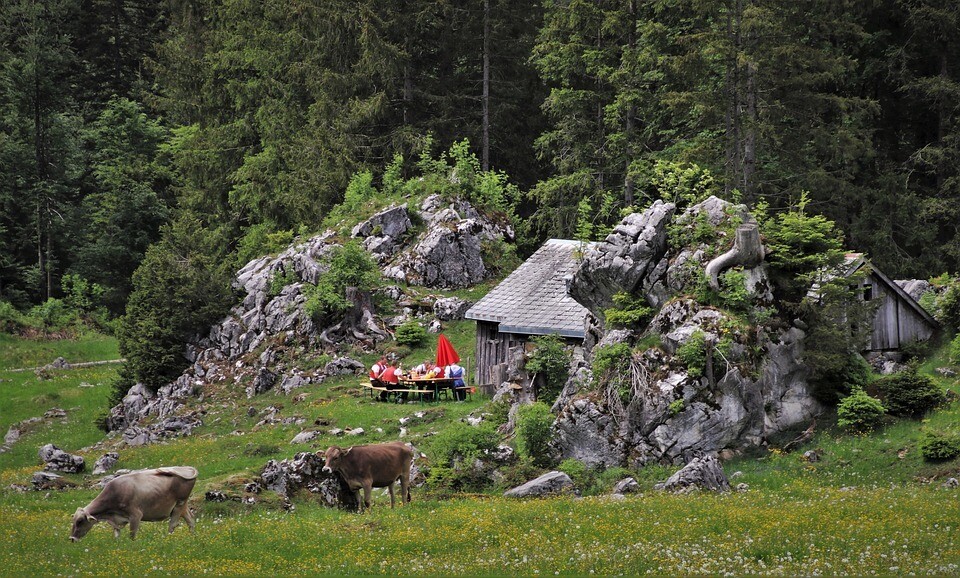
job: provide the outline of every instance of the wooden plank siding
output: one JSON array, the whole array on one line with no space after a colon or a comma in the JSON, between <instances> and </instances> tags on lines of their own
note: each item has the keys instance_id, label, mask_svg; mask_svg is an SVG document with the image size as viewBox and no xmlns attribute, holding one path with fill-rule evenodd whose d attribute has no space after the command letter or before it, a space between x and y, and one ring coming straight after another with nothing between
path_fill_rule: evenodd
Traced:
<instances>
[{"instance_id":1,"label":"wooden plank siding","mask_svg":"<svg viewBox=\"0 0 960 578\"><path fill-rule=\"evenodd\" d=\"M927 340L933 335L935 328L912 308L906 304L898 294L878 278L875 274L871 273L866 279L865 284L870 286L870 298L874 300L882 300L878 308L874 319L870 347L871 351L886 351L899 350L904 346L915 341Z\"/></svg>"}]
</instances>

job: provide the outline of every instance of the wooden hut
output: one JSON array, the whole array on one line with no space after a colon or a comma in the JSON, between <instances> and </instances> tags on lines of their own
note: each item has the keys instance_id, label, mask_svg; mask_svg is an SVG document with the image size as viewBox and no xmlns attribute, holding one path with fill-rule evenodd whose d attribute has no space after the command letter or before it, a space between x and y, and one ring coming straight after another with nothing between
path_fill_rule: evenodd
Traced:
<instances>
[{"instance_id":1,"label":"wooden hut","mask_svg":"<svg viewBox=\"0 0 960 578\"><path fill-rule=\"evenodd\" d=\"M861 253L847 253L845 263L846 276L850 276L860 271L865 272L861 293L865 300L880 300L874 319L869 346L866 351L873 352L899 351L902 347L914 342L929 340L940 328L939 323L913 298L896 282L892 280L876 267Z\"/></svg>"},{"instance_id":2,"label":"wooden hut","mask_svg":"<svg viewBox=\"0 0 960 578\"><path fill-rule=\"evenodd\" d=\"M580 241L550 239L504 280L466 312L465 317L476 321L476 383L497 385L505 379L509 349L526 344L532 336L557 334L573 342L582 342L584 335L584 322L588 311L567 294L568 282L579 265L578 255L586 248Z\"/></svg>"}]
</instances>

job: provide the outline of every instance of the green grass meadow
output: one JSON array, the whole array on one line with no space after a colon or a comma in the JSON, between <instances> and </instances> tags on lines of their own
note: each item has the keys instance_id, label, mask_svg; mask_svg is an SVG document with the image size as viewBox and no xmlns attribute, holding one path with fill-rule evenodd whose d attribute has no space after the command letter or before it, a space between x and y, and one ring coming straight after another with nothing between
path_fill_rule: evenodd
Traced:
<instances>
[{"instance_id":1,"label":"green grass meadow","mask_svg":"<svg viewBox=\"0 0 960 578\"><path fill-rule=\"evenodd\" d=\"M747 491L722 494L667 495L651 488L675 469L660 466L634 473L643 491L619 500L606 495L519 501L491 495L438 495L414 487L412 504L391 510L386 493L375 491L372 511L358 514L323 507L308 491L294 496L292 510L283 510L277 497L264 490L256 504L204 502L203 494L211 489L235 489L257 475L267 460L289 458L299 451L320 451L334 443L345 445L399 439L403 417L405 436L429 456L432 434L485 406L481 395L468 402L400 405L373 402L358 391L356 378L344 378L302 388L303 400L268 392L248 401L240 388L226 389L195 403L206 412L203 425L190 436L139 448L121 447L119 468L194 465L201 474L190 503L198 520L194 535L183 526L169 536L164 523L144 523L135 542L125 533L116 541L109 526L100 523L79 543L68 542L71 514L98 494L91 474L64 475L81 487L60 491L18 491L14 485L29 486L31 475L42 468L36 450L49 441L88 460L88 473L97 457L114 448L93 423L104 410L116 364L58 371L42 382L33 372L10 372L32 354L36 366L51 361L36 351L72 351L71 362L110 358L109 337L74 343L30 343L4 338L0 369L0 430L58 406L68 416L34 423L0 460L0 576L320 575L869 575L960 575L960 489L943 487L942 480L959 474L960 463L925 463L916 447L922 427L955 427L960 421L958 401L920 421L898 421L869 436L840 434L825 423L820 434L800 451L739 458L723 465L733 484L746 483ZM362 427L366 433L356 439L325 434L308 444L293 445L288 442L303 429L326 429ZM302 417L304 424L257 426L264 408L280 406L280 417ZM822 460L811 464L800 457L805 449L819 449ZM453 332L464 347L469 330ZM956 382L942 381L956 391Z\"/></svg>"}]
</instances>

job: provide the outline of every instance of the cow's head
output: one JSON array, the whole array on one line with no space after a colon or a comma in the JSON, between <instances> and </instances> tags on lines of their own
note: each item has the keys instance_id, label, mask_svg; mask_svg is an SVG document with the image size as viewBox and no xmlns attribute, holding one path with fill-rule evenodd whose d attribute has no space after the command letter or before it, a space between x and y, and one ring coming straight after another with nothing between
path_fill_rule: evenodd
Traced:
<instances>
[{"instance_id":1,"label":"cow's head","mask_svg":"<svg viewBox=\"0 0 960 578\"><path fill-rule=\"evenodd\" d=\"M344 450L338 446L329 447L324 456L325 460L325 464L321 471L328 473L333 473L338 468L340 460L349 454L352 448L348 448Z\"/></svg>"},{"instance_id":2,"label":"cow's head","mask_svg":"<svg viewBox=\"0 0 960 578\"><path fill-rule=\"evenodd\" d=\"M94 517L90 515L82 508L78 508L73 517L72 532L71 530L70 540L74 542L78 541L87 534L90 529L99 521Z\"/></svg>"}]
</instances>

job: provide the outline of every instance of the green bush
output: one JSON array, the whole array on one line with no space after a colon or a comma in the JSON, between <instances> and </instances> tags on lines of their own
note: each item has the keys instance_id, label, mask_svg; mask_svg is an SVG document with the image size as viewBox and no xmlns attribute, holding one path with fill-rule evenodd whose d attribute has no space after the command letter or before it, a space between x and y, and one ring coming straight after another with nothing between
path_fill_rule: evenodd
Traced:
<instances>
[{"instance_id":1,"label":"green bush","mask_svg":"<svg viewBox=\"0 0 960 578\"><path fill-rule=\"evenodd\" d=\"M406 346L417 347L425 341L427 336L427 331L421 324L416 321L411 320L400 325L396 330L395 339L397 343Z\"/></svg>"},{"instance_id":2,"label":"green bush","mask_svg":"<svg viewBox=\"0 0 960 578\"><path fill-rule=\"evenodd\" d=\"M608 308L604 310L604 316L607 324L612 327L639 328L647 323L650 319L653 313L653 309L648 306L642 297L636 297L624 292L618 292L613 297L614 307Z\"/></svg>"},{"instance_id":3,"label":"green bush","mask_svg":"<svg viewBox=\"0 0 960 578\"><path fill-rule=\"evenodd\" d=\"M706 366L706 336L704 332L698 330L691 334L688 340L676 349L676 357L680 359L687 369L688 375L692 378L698 378L702 376Z\"/></svg>"},{"instance_id":4,"label":"green bush","mask_svg":"<svg viewBox=\"0 0 960 578\"><path fill-rule=\"evenodd\" d=\"M499 443L500 437L492 424L482 423L476 427L459 421L441 431L437 436L433 437L429 449L431 464L427 478L427 484L437 491L480 491L490 486L491 480L490 473L487 469L474 467L474 460L483 458L486 453L495 449Z\"/></svg>"},{"instance_id":5,"label":"green bush","mask_svg":"<svg viewBox=\"0 0 960 578\"><path fill-rule=\"evenodd\" d=\"M346 299L346 291L347 287L355 287L363 291L373 291L380 283L379 269L368 253L364 250L358 241L354 239L332 250L328 259L329 269L319 277L316 285L306 291L307 300L304 306L307 313L318 323L324 323L347 311L353 304Z\"/></svg>"},{"instance_id":6,"label":"green bush","mask_svg":"<svg viewBox=\"0 0 960 578\"><path fill-rule=\"evenodd\" d=\"M932 431L924 431L921 436L918 446L923 457L929 461L943 461L952 459L960 456L960 434L952 432Z\"/></svg>"},{"instance_id":7,"label":"green bush","mask_svg":"<svg viewBox=\"0 0 960 578\"><path fill-rule=\"evenodd\" d=\"M960 329L960 283L955 282L951 282L948 288L937 300L937 308L940 314L939 321L940 321L954 330Z\"/></svg>"},{"instance_id":8,"label":"green bush","mask_svg":"<svg viewBox=\"0 0 960 578\"><path fill-rule=\"evenodd\" d=\"M553 463L549 446L552 425L555 419L547 404L540 402L520 406L517 413L516 438L518 454L523 458L528 459L536 466L547 468Z\"/></svg>"},{"instance_id":9,"label":"green bush","mask_svg":"<svg viewBox=\"0 0 960 578\"><path fill-rule=\"evenodd\" d=\"M857 432L868 432L881 424L885 413L885 409L881 401L868 395L863 389L857 388L848 396L841 400L837 408L838 420L838 426L844 429Z\"/></svg>"},{"instance_id":10,"label":"green bush","mask_svg":"<svg viewBox=\"0 0 960 578\"><path fill-rule=\"evenodd\" d=\"M26 321L23 315L8 301L0 301L0 333L5 333L12 334L16 333L26 326Z\"/></svg>"},{"instance_id":11,"label":"green bush","mask_svg":"<svg viewBox=\"0 0 960 578\"><path fill-rule=\"evenodd\" d=\"M533 338L534 348L526 362L525 368L528 372L537 374L541 376L543 385L537 393L538 399L551 402L557 398L568 379L570 362L563 338L558 335L546 335Z\"/></svg>"},{"instance_id":12,"label":"green bush","mask_svg":"<svg viewBox=\"0 0 960 578\"><path fill-rule=\"evenodd\" d=\"M188 364L183 354L187 339L198 332L207 330L211 324L222 317L234 300L230 287L233 274L231 261L223 253L227 245L220 232L205 229L198 218L185 214L164 229L163 240L150 247L133 277L134 290L127 303L126 313L119 322L117 332L121 354L127 359L134 380L142 382L154 390L177 377Z\"/></svg>"},{"instance_id":13,"label":"green bush","mask_svg":"<svg viewBox=\"0 0 960 578\"><path fill-rule=\"evenodd\" d=\"M951 341L949 348L949 358L950 362L955 364L960 363L960 333Z\"/></svg>"},{"instance_id":14,"label":"green bush","mask_svg":"<svg viewBox=\"0 0 960 578\"><path fill-rule=\"evenodd\" d=\"M919 417L940 405L946 401L946 394L942 387L937 384L927 376L919 374L913 365L904 371L878 379L875 383L890 414L901 417Z\"/></svg>"}]
</instances>

